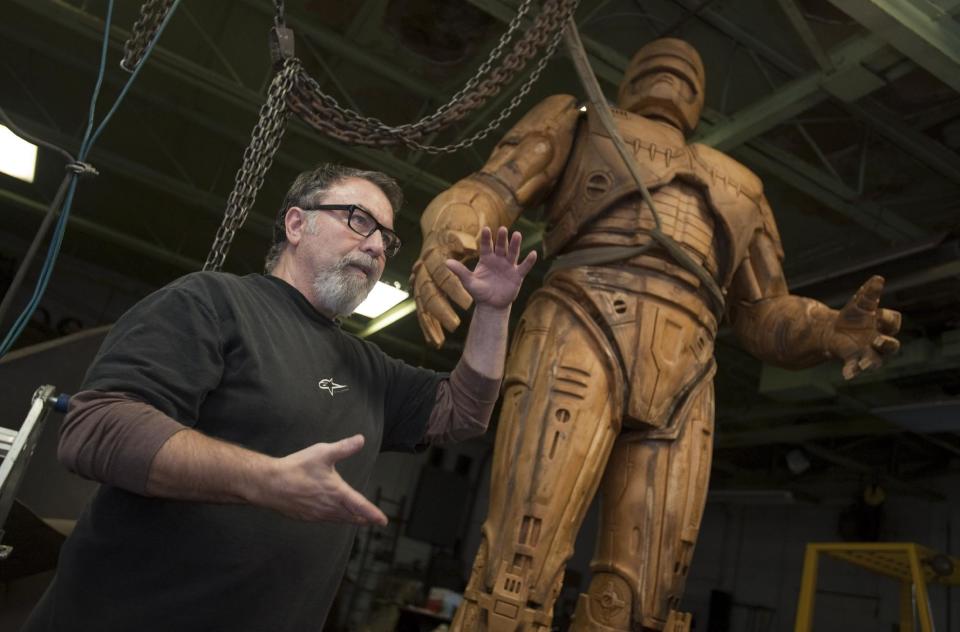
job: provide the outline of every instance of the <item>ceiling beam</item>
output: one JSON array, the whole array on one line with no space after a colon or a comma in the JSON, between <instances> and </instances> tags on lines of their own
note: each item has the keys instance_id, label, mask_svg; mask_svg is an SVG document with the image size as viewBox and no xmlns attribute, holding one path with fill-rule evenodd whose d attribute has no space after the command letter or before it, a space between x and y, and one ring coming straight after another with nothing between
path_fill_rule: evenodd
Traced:
<instances>
[{"instance_id":1,"label":"ceiling beam","mask_svg":"<svg viewBox=\"0 0 960 632\"><path fill-rule=\"evenodd\" d=\"M794 0L778 0L782 10L816 62L822 70L830 72L834 69L832 60L823 48L800 9Z\"/></svg>"},{"instance_id":2,"label":"ceiling beam","mask_svg":"<svg viewBox=\"0 0 960 632\"><path fill-rule=\"evenodd\" d=\"M628 61L628 59L610 47L581 34L581 39L586 50L591 57L590 62L596 75L614 86L618 85ZM508 5L500 0L467 0L470 4L480 9L504 23L509 23L517 13L517 7ZM528 26L533 22L529 18L524 22Z\"/></svg>"},{"instance_id":3,"label":"ceiling beam","mask_svg":"<svg viewBox=\"0 0 960 632\"><path fill-rule=\"evenodd\" d=\"M908 151L919 160L956 184L960 184L960 155L921 132L902 123L902 117L873 100L860 103L847 103L846 109L871 124L874 129L880 132L895 144Z\"/></svg>"},{"instance_id":4,"label":"ceiling beam","mask_svg":"<svg viewBox=\"0 0 960 632\"><path fill-rule=\"evenodd\" d=\"M845 102L845 107L856 114L860 114L875 124L875 130L902 148L912 152L929 167L954 180L959 158L952 154L944 160L945 152L950 153L942 144L917 131L950 117L950 108L943 114L934 113L932 120L916 120L917 129L904 124L902 120L892 119L881 114L882 106L869 99L863 99L856 106ZM734 40L755 51L764 59L786 74L796 76L802 75L803 70L800 66L715 9L710 8L703 13L707 23ZM960 0L943 0L941 4L944 11L948 13L956 12L960 7ZM914 67L910 61L884 77L890 80L907 72ZM843 82L833 81L834 90L840 91Z\"/></svg>"},{"instance_id":5,"label":"ceiling beam","mask_svg":"<svg viewBox=\"0 0 960 632\"><path fill-rule=\"evenodd\" d=\"M263 96L253 90L242 87L215 71L201 66L158 45L148 61L159 72L185 83L200 92L219 101L226 102L256 116L263 103ZM311 128L294 116L288 124L287 133L304 139L350 159L355 162L388 172L408 184L431 194L435 194L449 187L451 183L424 170L411 166L404 161L383 151L360 147L351 147L328 137ZM101 19L69 5L49 0L11 0L42 18L95 41L101 41L103 24ZM118 27L112 27L110 40L114 52L121 50L128 33Z\"/></svg>"},{"instance_id":6,"label":"ceiling beam","mask_svg":"<svg viewBox=\"0 0 960 632\"><path fill-rule=\"evenodd\" d=\"M722 150L738 146L784 122L830 97L830 91L843 87L843 100L854 100L884 85L882 79L865 70L861 64L884 47L885 43L878 37L868 36L854 39L830 52L830 59L835 69L832 73L821 70L812 72L791 81L771 94L740 110L706 132L698 134L694 140Z\"/></svg>"},{"instance_id":7,"label":"ceiling beam","mask_svg":"<svg viewBox=\"0 0 960 632\"><path fill-rule=\"evenodd\" d=\"M960 33L950 13L957 5L956 1L946 2L941 7L932 2L911 0L828 0L833 4L902 53L955 90L960 92Z\"/></svg>"},{"instance_id":8,"label":"ceiling beam","mask_svg":"<svg viewBox=\"0 0 960 632\"><path fill-rule=\"evenodd\" d=\"M288 121L287 133L321 146L356 163L386 172L400 180L402 185L416 188L432 197L450 187L452 183L406 160L398 158L383 150L350 146L314 130L296 116ZM228 102L253 115L258 115L264 97L256 92L240 86L222 75L173 53L158 45L148 62L168 76L185 82L206 95ZM101 19L69 5L54 1L12 0L22 6L61 26L95 41L101 41L103 24ZM115 25L111 30L111 46L120 51L129 34ZM516 226L526 233L535 233L536 225L522 217ZM222 134L227 133L222 125L209 121L209 128ZM389 72L401 71L379 59L378 64ZM136 87L133 92L140 96Z\"/></svg>"},{"instance_id":9,"label":"ceiling beam","mask_svg":"<svg viewBox=\"0 0 960 632\"><path fill-rule=\"evenodd\" d=\"M106 242L122 247L136 253L175 267L186 272L196 271L202 268L202 262L155 245L140 239L104 226L96 222L71 214L68 220L68 227L95 237ZM14 192L0 188L0 202L13 205L41 216L46 214L48 210L48 204L27 198Z\"/></svg>"},{"instance_id":10,"label":"ceiling beam","mask_svg":"<svg viewBox=\"0 0 960 632\"><path fill-rule=\"evenodd\" d=\"M853 189L817 168L768 142L755 138L747 145L736 148L732 153L747 163L770 172L779 179L804 192L825 206L837 212L890 242L898 242L922 239L929 236L926 231L905 219L900 215L874 202L862 200Z\"/></svg>"},{"instance_id":11,"label":"ceiling beam","mask_svg":"<svg viewBox=\"0 0 960 632\"><path fill-rule=\"evenodd\" d=\"M389 61L371 54L363 47L357 45L354 41L318 24L297 18L288 11L286 17L287 26L293 29L296 37L301 36L336 55L357 65L382 78L406 87L421 97L439 98L439 92L436 86L404 68L397 66ZM259 0L242 0L239 4L270 18L263 21L264 36L272 25L273 8L272 3Z\"/></svg>"},{"instance_id":12,"label":"ceiling beam","mask_svg":"<svg viewBox=\"0 0 960 632\"><path fill-rule=\"evenodd\" d=\"M87 160L105 174L109 172L120 177L125 177L171 195L187 203L193 208L201 209L214 220L222 217L226 199L222 196L202 190L179 179L167 175L98 147L94 147ZM16 122L33 135L61 146L69 146L77 141L72 136L21 116L14 115ZM248 229L255 234L266 239L272 239L273 229L273 222L260 216L250 215L247 222Z\"/></svg>"}]
</instances>

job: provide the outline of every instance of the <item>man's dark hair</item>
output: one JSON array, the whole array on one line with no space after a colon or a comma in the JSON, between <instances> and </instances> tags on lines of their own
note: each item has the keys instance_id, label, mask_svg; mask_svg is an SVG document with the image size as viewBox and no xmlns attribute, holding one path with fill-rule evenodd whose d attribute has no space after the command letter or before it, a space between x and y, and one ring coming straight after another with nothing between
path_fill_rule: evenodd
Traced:
<instances>
[{"instance_id":1,"label":"man's dark hair","mask_svg":"<svg viewBox=\"0 0 960 632\"><path fill-rule=\"evenodd\" d=\"M366 170L330 163L323 163L313 169L299 174L289 188L277 215L274 227L273 242L265 258L265 270L268 274L275 266L286 245L285 216L288 209L293 206L308 208L313 205L322 203L324 196L331 187L349 178L357 178L366 180L379 187L390 203L395 217L404 201L401 188L393 178L381 172Z\"/></svg>"}]
</instances>

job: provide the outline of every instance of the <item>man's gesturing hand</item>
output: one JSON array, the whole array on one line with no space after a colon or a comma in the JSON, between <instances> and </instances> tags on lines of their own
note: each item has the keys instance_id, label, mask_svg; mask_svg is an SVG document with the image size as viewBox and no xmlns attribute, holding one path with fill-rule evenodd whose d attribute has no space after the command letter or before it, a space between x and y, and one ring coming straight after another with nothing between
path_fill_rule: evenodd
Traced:
<instances>
[{"instance_id":1,"label":"man's gesturing hand","mask_svg":"<svg viewBox=\"0 0 960 632\"><path fill-rule=\"evenodd\" d=\"M446 262L447 267L454 273L478 306L482 305L497 309L507 309L516 298L524 278L536 262L537 256L536 251L531 251L523 261L518 264L522 238L520 232L514 232L508 241L508 229L502 226L498 229L495 242L489 228L485 227L481 230L479 249L479 260L473 271L457 260L451 259Z\"/></svg>"},{"instance_id":2,"label":"man's gesturing hand","mask_svg":"<svg viewBox=\"0 0 960 632\"><path fill-rule=\"evenodd\" d=\"M387 525L387 518L381 510L343 480L334 467L337 463L359 452L364 444L364 437L358 434L331 444L319 443L278 460L273 481L267 482L267 492L259 503L292 518L308 521L346 522L361 525L374 524Z\"/></svg>"}]
</instances>

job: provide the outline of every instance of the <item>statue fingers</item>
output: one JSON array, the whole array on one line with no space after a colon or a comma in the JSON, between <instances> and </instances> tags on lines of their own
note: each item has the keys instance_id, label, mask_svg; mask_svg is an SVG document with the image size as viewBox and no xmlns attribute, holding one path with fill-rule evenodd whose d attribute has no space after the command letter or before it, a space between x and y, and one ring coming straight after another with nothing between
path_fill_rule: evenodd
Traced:
<instances>
[{"instance_id":1,"label":"statue fingers","mask_svg":"<svg viewBox=\"0 0 960 632\"><path fill-rule=\"evenodd\" d=\"M882 356L887 356L895 354L900 349L900 343L897 339L890 336L883 335L879 335L871 343L872 348L878 352Z\"/></svg>"},{"instance_id":2,"label":"statue fingers","mask_svg":"<svg viewBox=\"0 0 960 632\"><path fill-rule=\"evenodd\" d=\"M458 278L447 266L447 258L434 251L427 256L426 267L437 287L462 309L467 309L474 302Z\"/></svg>"},{"instance_id":3,"label":"statue fingers","mask_svg":"<svg viewBox=\"0 0 960 632\"><path fill-rule=\"evenodd\" d=\"M862 353L853 355L846 360L843 367L842 372L843 377L847 380L854 378L862 372L880 367L883 362L882 358L878 352L871 348Z\"/></svg>"},{"instance_id":4,"label":"statue fingers","mask_svg":"<svg viewBox=\"0 0 960 632\"><path fill-rule=\"evenodd\" d=\"M880 308L877 314L877 328L880 333L891 336L899 332L902 321L902 317L901 313L895 310Z\"/></svg>"},{"instance_id":5,"label":"statue fingers","mask_svg":"<svg viewBox=\"0 0 960 632\"><path fill-rule=\"evenodd\" d=\"M440 281L440 286L443 292L448 296L462 309L467 309L473 304L473 298L467 291L461 281L449 268L445 268L442 281Z\"/></svg>"},{"instance_id":6,"label":"statue fingers","mask_svg":"<svg viewBox=\"0 0 960 632\"><path fill-rule=\"evenodd\" d=\"M434 282L442 292L463 309L469 308L472 303L472 298L463 286L459 279L451 272L446 263L448 259L440 256L438 252L434 251L427 258L425 266Z\"/></svg>"},{"instance_id":7,"label":"statue fingers","mask_svg":"<svg viewBox=\"0 0 960 632\"><path fill-rule=\"evenodd\" d=\"M445 337L442 328L437 320L425 312L418 309L416 312L421 329L428 344L433 347L439 349L443 344Z\"/></svg>"},{"instance_id":8,"label":"statue fingers","mask_svg":"<svg viewBox=\"0 0 960 632\"><path fill-rule=\"evenodd\" d=\"M855 296L855 303L858 308L865 312L872 312L877 310L885 282L883 277L875 275L870 278L860 287Z\"/></svg>"},{"instance_id":9,"label":"statue fingers","mask_svg":"<svg viewBox=\"0 0 960 632\"><path fill-rule=\"evenodd\" d=\"M849 380L856 376L860 371L858 360L860 358L854 356L847 359L844 363L842 370L842 375L845 380Z\"/></svg>"},{"instance_id":10,"label":"statue fingers","mask_svg":"<svg viewBox=\"0 0 960 632\"><path fill-rule=\"evenodd\" d=\"M433 279L424 269L418 273L418 281L415 286L415 298L418 314L424 314L432 318L427 321L432 324L436 322L449 331L453 331L460 324L460 319L453 310L446 298L437 287ZM432 328L430 333L435 333Z\"/></svg>"},{"instance_id":11,"label":"statue fingers","mask_svg":"<svg viewBox=\"0 0 960 632\"><path fill-rule=\"evenodd\" d=\"M883 365L883 358L877 351L872 348L863 353L857 362L858 367L861 372L878 368Z\"/></svg>"}]
</instances>

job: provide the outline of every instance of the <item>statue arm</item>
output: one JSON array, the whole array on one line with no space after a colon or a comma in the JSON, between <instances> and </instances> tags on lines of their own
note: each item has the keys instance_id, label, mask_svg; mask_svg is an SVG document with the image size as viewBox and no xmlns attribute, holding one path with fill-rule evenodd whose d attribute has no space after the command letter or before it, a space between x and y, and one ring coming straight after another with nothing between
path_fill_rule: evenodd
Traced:
<instances>
[{"instance_id":1,"label":"statue arm","mask_svg":"<svg viewBox=\"0 0 960 632\"><path fill-rule=\"evenodd\" d=\"M570 152L580 111L573 96L555 95L544 100L525 115L496 146L486 164L477 172L461 180L434 198L422 215L420 222L423 238L421 253L413 268L411 279L417 305L417 315L428 342L438 348L444 340L443 328L452 332L461 322L451 306L451 300L465 310L473 301L458 279L447 267L446 260L468 261L476 256L480 232L485 226L495 233L499 226L511 226L523 210L537 206L552 190L564 167Z\"/></svg>"},{"instance_id":2,"label":"statue arm","mask_svg":"<svg viewBox=\"0 0 960 632\"><path fill-rule=\"evenodd\" d=\"M835 357L843 362L843 376L849 379L861 371L881 366L884 358L898 351L899 343L894 337L900 327L900 313L878 307L884 281L876 276L868 280L841 310L836 310L816 300L789 294L781 263L782 252L775 233L760 231L749 246L748 255L738 269L730 289L730 321L742 346L754 356L776 366L795 369L809 367Z\"/></svg>"}]
</instances>

